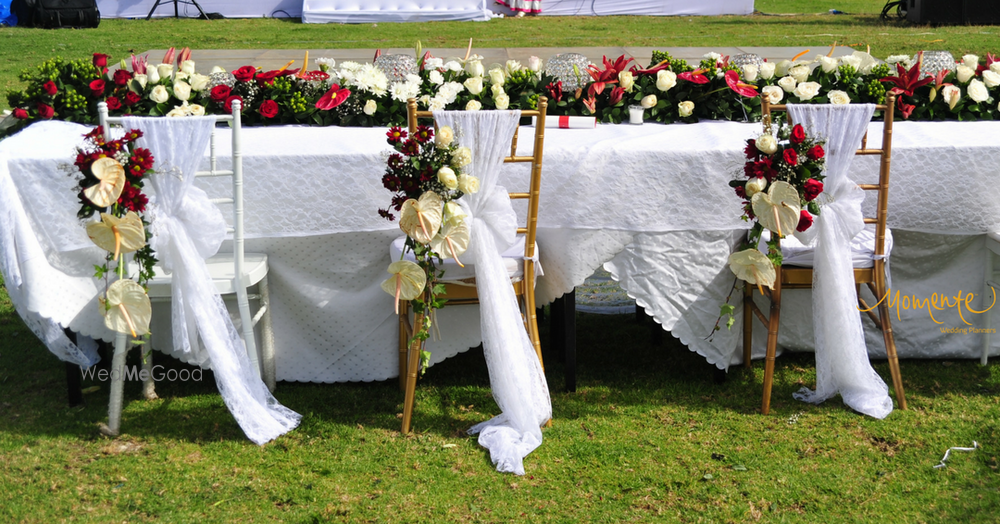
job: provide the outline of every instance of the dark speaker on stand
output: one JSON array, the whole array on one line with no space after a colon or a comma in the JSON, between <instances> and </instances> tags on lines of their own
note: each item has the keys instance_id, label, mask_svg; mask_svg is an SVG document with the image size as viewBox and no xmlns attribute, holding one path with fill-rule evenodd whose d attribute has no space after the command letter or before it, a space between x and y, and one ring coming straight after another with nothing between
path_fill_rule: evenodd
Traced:
<instances>
[{"instance_id":1,"label":"dark speaker on stand","mask_svg":"<svg viewBox=\"0 0 1000 524\"><path fill-rule=\"evenodd\" d=\"M1000 24L1000 3L996 0L906 0L906 19L912 22L932 24L977 25L995 25Z\"/></svg>"}]
</instances>

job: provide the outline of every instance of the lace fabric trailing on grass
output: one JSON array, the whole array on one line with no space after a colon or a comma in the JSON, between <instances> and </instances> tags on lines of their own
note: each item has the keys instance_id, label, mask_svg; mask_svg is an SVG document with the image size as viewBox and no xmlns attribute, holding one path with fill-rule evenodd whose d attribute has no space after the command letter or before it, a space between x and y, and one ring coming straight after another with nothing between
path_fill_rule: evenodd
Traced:
<instances>
[{"instance_id":1,"label":"lace fabric trailing on grass","mask_svg":"<svg viewBox=\"0 0 1000 524\"><path fill-rule=\"evenodd\" d=\"M831 105L802 105L788 104L789 118L804 126L808 136L826 140L827 162L822 211L815 221L816 232L813 283L813 320L815 335L817 382L815 391L805 388L794 394L795 398L812 403L819 403L839 393L846 405L859 412L881 419L892 412L892 401L888 394L888 387L870 365L857 302L849 242L864 228L861 206L864 200L864 193L848 175L849 168L874 111L874 104Z\"/></svg>"},{"instance_id":2,"label":"lace fabric trailing on grass","mask_svg":"<svg viewBox=\"0 0 1000 524\"><path fill-rule=\"evenodd\" d=\"M500 254L513 244L516 237L517 220L506 189L499 185L500 168L520 118L520 111L434 112L435 119L440 126L450 126L455 130L458 143L472 150L473 163L468 170L480 178L481 186L478 193L463 196L459 201L468 215L467 220L472 230L470 249L465 256L475 264L484 352L489 371L492 393L502 413L490 420L469 428L469 434L479 434L479 444L490 450L491 458L498 471L524 475L523 458L542 443L541 427L551 416L551 403L545 377L533 346L524 328L516 297Z\"/></svg>"},{"instance_id":3,"label":"lace fabric trailing on grass","mask_svg":"<svg viewBox=\"0 0 1000 524\"><path fill-rule=\"evenodd\" d=\"M122 124L128 129L140 129L145 134L137 143L151 150L155 158L154 174L149 178L154 194L149 206L152 237L150 243L163 266L172 272L172 319L174 348L187 354L197 350L199 338L210 359L217 386L228 408L249 439L260 446L295 428L301 419L300 415L280 404L270 393L257 372L251 365L244 346L213 283L204 260L217 252L226 235L226 225L221 213L202 190L193 186L197 165L203 156L216 121L214 117L156 118L125 117Z\"/></svg>"}]
</instances>

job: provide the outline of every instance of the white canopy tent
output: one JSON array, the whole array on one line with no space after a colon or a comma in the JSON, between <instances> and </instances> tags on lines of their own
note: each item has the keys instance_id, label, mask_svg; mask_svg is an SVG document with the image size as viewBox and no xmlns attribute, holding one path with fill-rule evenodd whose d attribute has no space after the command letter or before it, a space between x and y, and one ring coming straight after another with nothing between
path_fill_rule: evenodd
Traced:
<instances>
[{"instance_id":1,"label":"white canopy tent","mask_svg":"<svg viewBox=\"0 0 1000 524\"><path fill-rule=\"evenodd\" d=\"M227 18L259 18L263 17L284 18L297 18L302 16L302 0L198 0L198 3L206 13L218 13ZM102 18L146 18L157 0L96 0ZM162 1L152 16L159 18L174 16L174 1ZM179 16L194 18L200 16L198 9L192 4L178 1L177 6Z\"/></svg>"}]
</instances>

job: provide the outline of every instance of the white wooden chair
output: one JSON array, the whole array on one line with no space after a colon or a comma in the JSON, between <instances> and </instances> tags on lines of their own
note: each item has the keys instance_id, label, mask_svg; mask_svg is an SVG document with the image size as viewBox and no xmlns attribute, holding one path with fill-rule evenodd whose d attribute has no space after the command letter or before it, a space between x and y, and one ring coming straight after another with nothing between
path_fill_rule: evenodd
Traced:
<instances>
[{"instance_id":1,"label":"white wooden chair","mask_svg":"<svg viewBox=\"0 0 1000 524\"><path fill-rule=\"evenodd\" d=\"M257 369L268 388L273 391L275 384L275 365L269 303L267 254L245 253L244 243L243 176L241 146L241 118L239 101L234 101L232 114L216 116L217 122L229 122L232 128L231 169L225 170L217 168L216 134L213 130L210 146L209 170L196 172L196 177L212 177L227 176L232 178L232 197L211 199L215 205L232 205L233 223L226 231L232 235L232 251L212 256L206 263L216 288L220 295L235 295L241 319L241 333L251 365ZM170 301L172 277L157 265L154 276L148 283L148 295L152 301ZM120 423L122 384L120 380L112 383L108 430L117 435ZM102 102L98 106L99 120L106 136L110 136L110 124L121 124L122 118L109 116L106 104ZM125 335L118 334L112 367L117 370L123 365L127 349ZM260 351L254 335L254 328L259 322L261 327ZM256 313L251 314L250 303L251 298L260 301ZM147 397L155 398L150 381L144 388ZM151 354L144 359L144 367L151 368ZM249 288L257 285L257 294L249 294Z\"/></svg>"}]
</instances>

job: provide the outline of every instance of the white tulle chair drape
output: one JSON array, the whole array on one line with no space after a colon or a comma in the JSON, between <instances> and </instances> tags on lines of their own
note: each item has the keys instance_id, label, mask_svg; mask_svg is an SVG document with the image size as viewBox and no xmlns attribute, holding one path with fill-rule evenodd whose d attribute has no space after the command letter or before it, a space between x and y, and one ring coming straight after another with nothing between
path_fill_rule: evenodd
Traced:
<instances>
[{"instance_id":1,"label":"white tulle chair drape","mask_svg":"<svg viewBox=\"0 0 1000 524\"><path fill-rule=\"evenodd\" d=\"M551 402L543 370L523 324L519 307L506 269L500 254L516 241L517 217L513 209L506 189L498 184L503 158L509 151L511 140L519 124L520 111L435 112L434 117L439 126L452 126L460 145L471 148L473 161L466 171L480 178L480 192L466 196L459 200L471 225L471 254L465 254L475 265L484 352L489 371L492 393L502 413L490 420L476 425L469 429L470 434L479 434L479 444L490 450L491 458L498 471L524 475L523 458L540 445L542 440L541 425L551 418Z\"/></svg>"},{"instance_id":2,"label":"white tulle chair drape","mask_svg":"<svg viewBox=\"0 0 1000 524\"><path fill-rule=\"evenodd\" d=\"M149 178L152 194L148 210L152 235L150 244L161 264L172 273L172 321L175 350L189 355L203 349L208 355L220 393L230 411L248 438L258 444L263 444L295 428L301 416L280 404L272 395L251 365L244 346L214 285L204 260L215 254L226 236L226 225L222 214L201 189L193 186L197 166L203 157L216 121L215 117L159 118L123 117L125 129L140 129L144 135L136 144L151 150L155 160L154 173Z\"/></svg>"},{"instance_id":3,"label":"white tulle chair drape","mask_svg":"<svg viewBox=\"0 0 1000 524\"><path fill-rule=\"evenodd\" d=\"M870 365L859 311L850 248L851 239L864 228L861 206L864 200L864 192L847 174L876 107L871 104L830 105L802 105L788 104L788 110L791 121L803 125L808 136L826 140L826 176L821 201L821 211L813 226L816 230L813 281L813 316L817 373L816 390L804 388L794 395L797 399L813 403L819 403L840 393L845 404L857 411L879 419L886 417L893 409L886 384Z\"/></svg>"}]
</instances>

